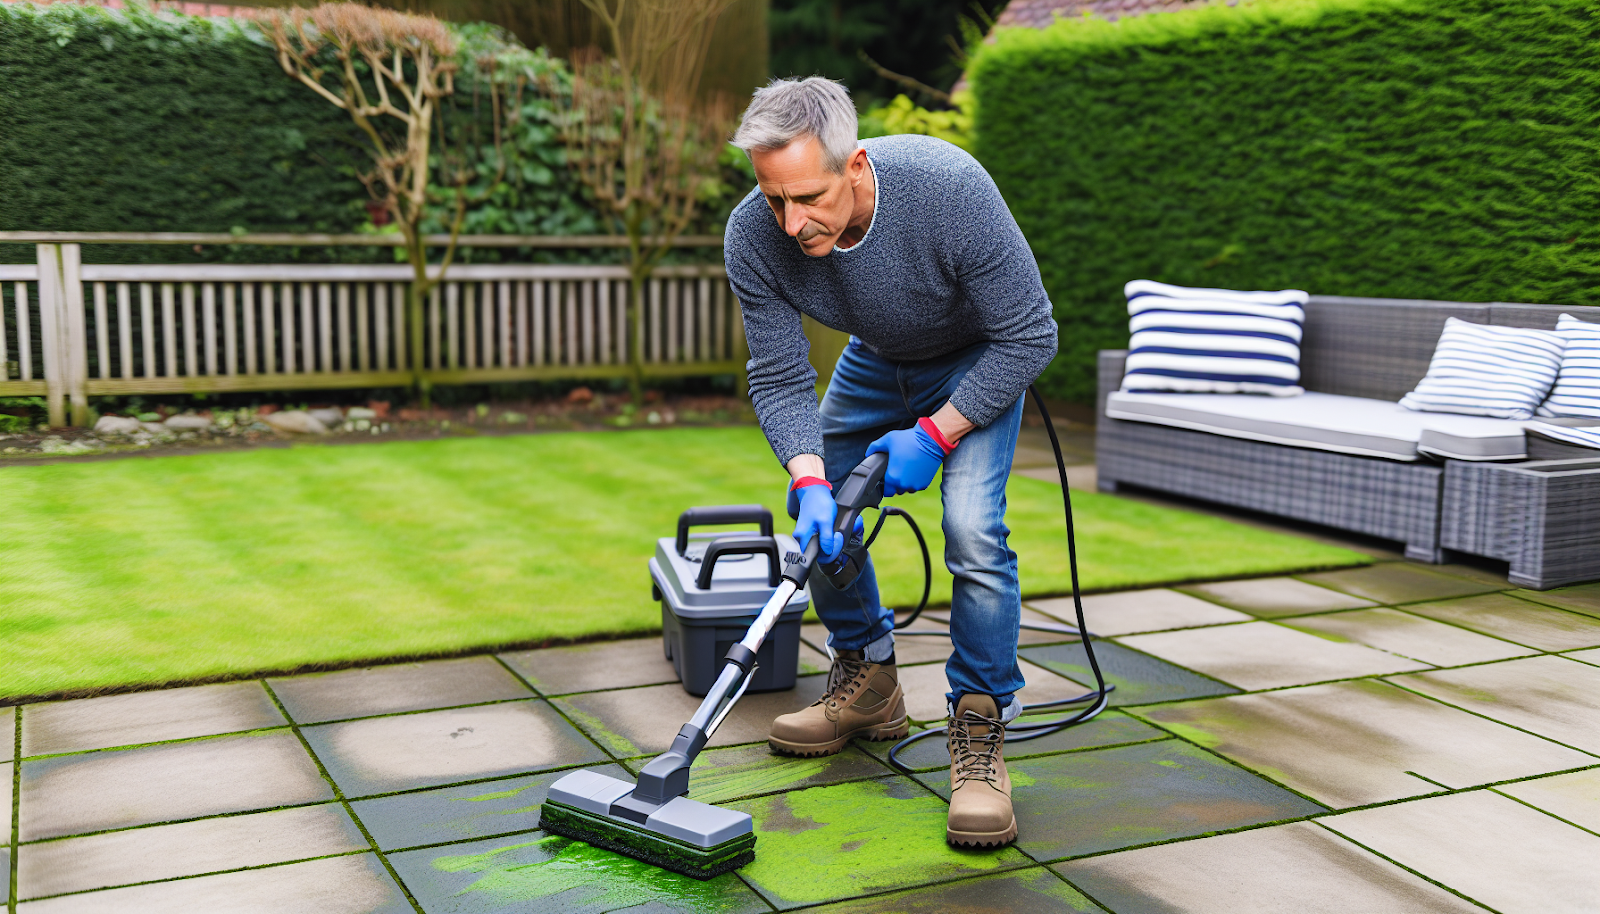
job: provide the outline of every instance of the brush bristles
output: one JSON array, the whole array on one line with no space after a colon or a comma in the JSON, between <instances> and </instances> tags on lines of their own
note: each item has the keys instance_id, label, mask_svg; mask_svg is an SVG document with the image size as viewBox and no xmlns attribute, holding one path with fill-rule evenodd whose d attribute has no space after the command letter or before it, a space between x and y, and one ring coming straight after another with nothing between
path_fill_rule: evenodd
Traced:
<instances>
[{"instance_id":1,"label":"brush bristles","mask_svg":"<svg viewBox=\"0 0 1600 914\"><path fill-rule=\"evenodd\" d=\"M540 827L549 832L577 840L640 860L662 868L705 881L740 867L754 860L755 834L747 834L708 848L700 848L650 831L634 824L592 814L553 800L548 800L541 806Z\"/></svg>"}]
</instances>

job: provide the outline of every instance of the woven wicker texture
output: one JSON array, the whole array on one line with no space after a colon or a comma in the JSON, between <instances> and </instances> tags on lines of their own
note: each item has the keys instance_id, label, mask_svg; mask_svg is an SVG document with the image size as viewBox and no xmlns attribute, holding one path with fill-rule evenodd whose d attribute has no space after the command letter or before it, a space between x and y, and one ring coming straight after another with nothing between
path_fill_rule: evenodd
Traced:
<instances>
[{"instance_id":1,"label":"woven wicker texture","mask_svg":"<svg viewBox=\"0 0 1600 914\"><path fill-rule=\"evenodd\" d=\"M1426 371L1448 316L1482 324L1490 324L1490 305L1467 303L1313 296L1308 304L1302 351L1302 385L1308 390L1351 396L1396 401L1416 387Z\"/></svg>"},{"instance_id":2,"label":"woven wicker texture","mask_svg":"<svg viewBox=\"0 0 1600 914\"><path fill-rule=\"evenodd\" d=\"M1511 583L1539 590L1600 578L1600 466L1600 458L1581 460L1543 461L1509 465L1448 462L1446 466L1440 537L1443 548L1509 561Z\"/></svg>"},{"instance_id":3,"label":"woven wicker texture","mask_svg":"<svg viewBox=\"0 0 1600 914\"><path fill-rule=\"evenodd\" d=\"M1497 302L1490 305L1491 315L1490 324L1531 329L1554 330L1560 314L1567 313L1583 321L1600 323L1600 307L1505 303Z\"/></svg>"}]
</instances>

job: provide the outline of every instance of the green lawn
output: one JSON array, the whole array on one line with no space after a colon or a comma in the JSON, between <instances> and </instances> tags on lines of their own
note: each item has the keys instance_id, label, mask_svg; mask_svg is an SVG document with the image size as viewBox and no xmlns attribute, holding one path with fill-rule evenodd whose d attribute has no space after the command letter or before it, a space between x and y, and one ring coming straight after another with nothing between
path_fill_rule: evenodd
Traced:
<instances>
[{"instance_id":1,"label":"green lawn","mask_svg":"<svg viewBox=\"0 0 1600 914\"><path fill-rule=\"evenodd\" d=\"M645 567L656 537L672 534L678 512L693 505L764 501L781 517L785 477L755 428L557 434L352 446L320 446L0 469L0 644L0 697L173 680L361 659L434 653L551 638L650 631L660 627ZM1085 587L1103 589L1363 563L1363 555L1206 517L1100 495L1075 493ZM1058 487L1013 478L1009 517L1026 595L1045 595L1069 589ZM910 533L893 518L875 550L886 601L905 605L920 591L920 565ZM939 503L935 493L895 499L921 521L935 551L934 601L948 600L951 579L939 560Z\"/></svg>"}]
</instances>

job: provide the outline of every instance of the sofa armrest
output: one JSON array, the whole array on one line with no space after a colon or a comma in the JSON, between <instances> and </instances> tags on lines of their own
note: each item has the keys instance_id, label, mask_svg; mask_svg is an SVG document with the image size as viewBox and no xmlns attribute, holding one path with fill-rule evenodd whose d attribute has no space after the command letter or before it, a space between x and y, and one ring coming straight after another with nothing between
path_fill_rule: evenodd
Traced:
<instances>
[{"instance_id":1,"label":"sofa armrest","mask_svg":"<svg viewBox=\"0 0 1600 914\"><path fill-rule=\"evenodd\" d=\"M1120 388L1124 373L1128 350L1101 350L1098 354L1097 372L1098 386L1096 413L1097 423L1105 420L1106 399L1110 393Z\"/></svg>"}]
</instances>

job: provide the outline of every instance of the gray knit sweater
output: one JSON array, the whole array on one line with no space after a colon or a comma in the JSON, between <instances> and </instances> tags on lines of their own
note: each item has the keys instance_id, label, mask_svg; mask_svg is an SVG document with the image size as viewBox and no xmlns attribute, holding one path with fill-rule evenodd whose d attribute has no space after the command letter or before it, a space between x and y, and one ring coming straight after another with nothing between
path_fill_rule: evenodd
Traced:
<instances>
[{"instance_id":1,"label":"gray knit sweater","mask_svg":"<svg viewBox=\"0 0 1600 914\"><path fill-rule=\"evenodd\" d=\"M732 211L725 234L725 260L729 281L740 302L751 356L748 366L750 396L762 428L782 465L801 453L824 453L815 387L816 373L807 360L809 345L802 329L802 312L829 327L852 334L874 352L889 360L910 361L939 357L984 340L991 344L958 385L950 403L977 426L987 426L1018 399L1057 353L1057 327L1032 253L992 179L970 155L949 143L926 136L906 135L864 140L876 183L876 207L867 235L853 247L811 259L783 231L757 188Z\"/></svg>"}]
</instances>

